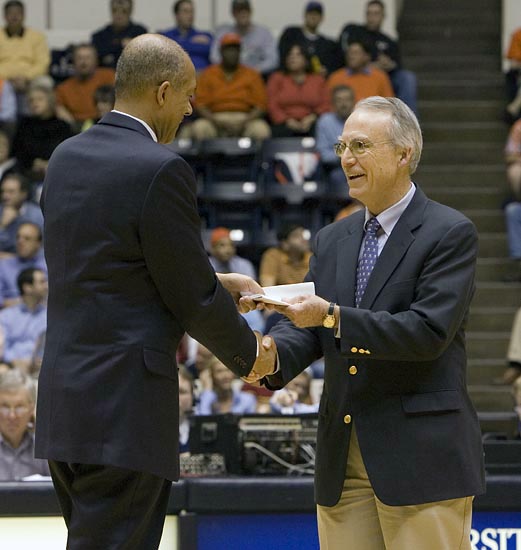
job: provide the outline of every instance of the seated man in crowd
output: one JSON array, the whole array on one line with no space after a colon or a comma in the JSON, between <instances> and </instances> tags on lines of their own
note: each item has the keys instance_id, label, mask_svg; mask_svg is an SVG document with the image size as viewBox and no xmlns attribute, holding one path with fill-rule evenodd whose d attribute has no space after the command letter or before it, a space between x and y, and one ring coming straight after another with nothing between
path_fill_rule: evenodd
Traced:
<instances>
[{"instance_id":1,"label":"seated man in crowd","mask_svg":"<svg viewBox=\"0 0 521 550\"><path fill-rule=\"evenodd\" d=\"M0 130L0 182L7 173L11 171L15 171L19 168L17 164L17 159L11 155L11 151L10 138L8 134L4 130Z\"/></svg>"},{"instance_id":2,"label":"seated man in crowd","mask_svg":"<svg viewBox=\"0 0 521 550\"><path fill-rule=\"evenodd\" d=\"M24 26L25 9L24 4L17 0L8 0L4 5L4 15L6 26L0 32L0 78L9 80L20 99L19 104L23 106L24 96L30 82L35 78L47 74L50 62L50 54L45 35L41 32L28 27Z\"/></svg>"},{"instance_id":3,"label":"seated man in crowd","mask_svg":"<svg viewBox=\"0 0 521 550\"><path fill-rule=\"evenodd\" d=\"M131 21L131 17L133 6L132 0L110 0L111 18L111 23L94 33L91 40L97 52L101 66L115 69L118 60L124 47L133 38L147 32L145 27Z\"/></svg>"},{"instance_id":4,"label":"seated man in crowd","mask_svg":"<svg viewBox=\"0 0 521 550\"><path fill-rule=\"evenodd\" d=\"M33 379L15 369L0 373L0 481L17 481L32 475L50 476L47 460L34 458L34 429L36 394L36 386Z\"/></svg>"},{"instance_id":5,"label":"seated man in crowd","mask_svg":"<svg viewBox=\"0 0 521 550\"><path fill-rule=\"evenodd\" d=\"M494 380L494 383L499 384L510 384L521 381L521 308L519 308L516 313L510 335L510 339L507 354L507 361L508 365L503 374L500 378Z\"/></svg>"},{"instance_id":6,"label":"seated man in crowd","mask_svg":"<svg viewBox=\"0 0 521 550\"><path fill-rule=\"evenodd\" d=\"M362 40L372 45L372 61L374 66L387 73L391 81L396 96L406 103L413 111L417 114L417 78L411 71L404 70L401 65L398 43L380 30L385 16L384 3L380 0L370 0L367 4L365 25L361 25L350 23L345 26L340 35L339 41L345 53L351 43Z\"/></svg>"},{"instance_id":7,"label":"seated man in crowd","mask_svg":"<svg viewBox=\"0 0 521 550\"><path fill-rule=\"evenodd\" d=\"M115 73L112 68L99 68L96 50L91 44L81 44L74 47L73 58L75 74L56 87L57 112L59 117L78 127L85 121L97 117L97 112L94 97L95 90L103 85L113 86L115 81Z\"/></svg>"},{"instance_id":8,"label":"seated man in crowd","mask_svg":"<svg viewBox=\"0 0 521 550\"><path fill-rule=\"evenodd\" d=\"M0 206L0 252L16 253L16 235L20 225L27 222L43 227L43 217L40 209L38 205L28 200L30 191L30 183L25 177L18 173L8 172L1 181L0 188L1 201Z\"/></svg>"},{"instance_id":9,"label":"seated man in crowd","mask_svg":"<svg viewBox=\"0 0 521 550\"><path fill-rule=\"evenodd\" d=\"M310 390L312 377L308 370L304 370L294 378L282 389L274 392L270 400L271 412L278 414L297 414L314 413L318 411L319 403L314 403L311 396Z\"/></svg>"},{"instance_id":10,"label":"seated man in crowd","mask_svg":"<svg viewBox=\"0 0 521 550\"><path fill-rule=\"evenodd\" d=\"M508 103L506 107L506 117L508 122L512 123L520 117L521 109L521 89L519 85L521 74L521 28L519 28L512 34L506 55L509 65L508 69L505 75L506 81L506 90Z\"/></svg>"},{"instance_id":11,"label":"seated man in crowd","mask_svg":"<svg viewBox=\"0 0 521 550\"><path fill-rule=\"evenodd\" d=\"M511 262L510 271L506 274L505 279L508 282L521 282L521 121L517 121L511 128L505 149L505 158L507 166L507 178L509 185L512 199L505 209L505 215L507 230L507 237Z\"/></svg>"},{"instance_id":12,"label":"seated man in crowd","mask_svg":"<svg viewBox=\"0 0 521 550\"><path fill-rule=\"evenodd\" d=\"M241 59L242 64L254 69L263 75L267 75L277 68L279 62L276 43L271 31L266 27L252 23L252 9L249 0L233 0L231 4L232 16L236 23L222 25L217 28L211 50L210 59L213 63L220 63L222 59L222 52L219 47L221 39L225 34L232 33L238 34L242 38Z\"/></svg>"},{"instance_id":13,"label":"seated man in crowd","mask_svg":"<svg viewBox=\"0 0 521 550\"><path fill-rule=\"evenodd\" d=\"M209 365L212 383L212 390L208 389L203 391L200 396L198 405L196 409L196 414L203 415L232 413L239 414L251 414L256 412L256 397L251 393L243 392L233 387L233 382L236 378L233 372L226 367L216 356L211 361Z\"/></svg>"},{"instance_id":14,"label":"seated man in crowd","mask_svg":"<svg viewBox=\"0 0 521 550\"><path fill-rule=\"evenodd\" d=\"M189 452L189 439L190 425L189 418L193 411L193 378L184 366L180 365L178 370L179 386L179 454Z\"/></svg>"},{"instance_id":15,"label":"seated man in crowd","mask_svg":"<svg viewBox=\"0 0 521 550\"><path fill-rule=\"evenodd\" d=\"M200 75L196 93L195 104L196 110L200 118L196 120L187 128L195 139L206 139L218 137L247 137L260 140L270 137L270 129L263 117L267 107L267 96L265 86L259 73L254 70L239 63L241 44L241 37L236 34L230 33L222 36L220 43L222 58L222 63L209 66Z\"/></svg>"},{"instance_id":16,"label":"seated man in crowd","mask_svg":"<svg viewBox=\"0 0 521 550\"><path fill-rule=\"evenodd\" d=\"M193 0L177 0L173 6L173 11L176 22L176 27L159 33L174 40L181 45L190 57L197 72L207 67L210 63L210 49L212 42L212 35L208 32L198 30L193 27L195 12Z\"/></svg>"},{"instance_id":17,"label":"seated man in crowd","mask_svg":"<svg viewBox=\"0 0 521 550\"><path fill-rule=\"evenodd\" d=\"M47 290L47 277L44 271L33 268L27 268L20 273L17 280L21 299L20 303L4 309L0 313L0 332L3 337L3 351L2 356L4 360L9 362L24 372L28 372L31 365L38 339L46 329L46 320L47 310L46 306Z\"/></svg>"},{"instance_id":18,"label":"seated man in crowd","mask_svg":"<svg viewBox=\"0 0 521 550\"><path fill-rule=\"evenodd\" d=\"M303 26L292 26L284 29L279 40L278 48L280 60L283 60L291 47L296 44L300 46L310 59L312 71L326 77L331 73L343 66L343 56L342 51L337 42L330 39L319 33L318 29L323 20L324 7L321 2L311 1L305 6Z\"/></svg>"},{"instance_id":19,"label":"seated man in crowd","mask_svg":"<svg viewBox=\"0 0 521 550\"><path fill-rule=\"evenodd\" d=\"M16 255L0 259L0 307L8 307L14 305L20 301L20 295L17 280L19 273L27 268L35 268L40 270L46 272L46 265L43 253L41 228L37 224L31 223L24 223L19 226L16 236Z\"/></svg>"},{"instance_id":20,"label":"seated man in crowd","mask_svg":"<svg viewBox=\"0 0 521 550\"><path fill-rule=\"evenodd\" d=\"M91 127L114 108L115 100L115 88L111 85L102 85L95 90L94 95L94 100L96 108L96 118L85 120L81 128L81 131L85 131Z\"/></svg>"},{"instance_id":21,"label":"seated man in crowd","mask_svg":"<svg viewBox=\"0 0 521 550\"><path fill-rule=\"evenodd\" d=\"M363 40L359 40L348 45L346 53L346 67L336 71L329 76L327 83L330 89L342 85L351 87L355 94L355 102L368 97L373 96L394 97L394 92L387 73L371 65L371 53L372 49L369 43Z\"/></svg>"}]
</instances>

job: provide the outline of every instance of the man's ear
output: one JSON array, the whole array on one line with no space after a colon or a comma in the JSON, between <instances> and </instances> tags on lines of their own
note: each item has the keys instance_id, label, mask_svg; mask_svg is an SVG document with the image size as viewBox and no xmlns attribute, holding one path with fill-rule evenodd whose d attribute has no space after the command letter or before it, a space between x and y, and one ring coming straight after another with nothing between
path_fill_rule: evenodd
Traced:
<instances>
[{"instance_id":1,"label":"man's ear","mask_svg":"<svg viewBox=\"0 0 521 550\"><path fill-rule=\"evenodd\" d=\"M402 167L409 165L411 161L412 155L412 148L408 147L410 148L403 149L401 150L399 160L399 166Z\"/></svg>"},{"instance_id":2,"label":"man's ear","mask_svg":"<svg viewBox=\"0 0 521 550\"><path fill-rule=\"evenodd\" d=\"M169 81L164 81L159 87L157 91L156 96L157 103L161 106L165 105L166 99L166 95L168 88L172 86L171 85Z\"/></svg>"}]
</instances>

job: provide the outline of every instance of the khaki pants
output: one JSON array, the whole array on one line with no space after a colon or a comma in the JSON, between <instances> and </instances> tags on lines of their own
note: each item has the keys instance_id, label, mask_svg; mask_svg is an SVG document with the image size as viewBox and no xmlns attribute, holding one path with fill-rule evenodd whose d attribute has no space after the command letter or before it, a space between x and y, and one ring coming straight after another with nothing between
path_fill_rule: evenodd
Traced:
<instances>
[{"instance_id":1,"label":"khaki pants","mask_svg":"<svg viewBox=\"0 0 521 550\"><path fill-rule=\"evenodd\" d=\"M343 491L339 502L333 507L317 506L319 538L321 550L470 550L470 534L473 497L409 506L389 506L381 502L374 494L362 459L355 429L353 425Z\"/></svg>"},{"instance_id":2,"label":"khaki pants","mask_svg":"<svg viewBox=\"0 0 521 550\"><path fill-rule=\"evenodd\" d=\"M191 137L196 140L209 139L220 137L248 137L255 140L263 140L270 137L271 133L269 125L263 119L255 119L244 123L248 114L240 112L221 112L214 115L218 121L222 121L233 125L242 126L242 131L235 132L232 130L227 131L220 127L205 119L197 119L190 125Z\"/></svg>"}]
</instances>

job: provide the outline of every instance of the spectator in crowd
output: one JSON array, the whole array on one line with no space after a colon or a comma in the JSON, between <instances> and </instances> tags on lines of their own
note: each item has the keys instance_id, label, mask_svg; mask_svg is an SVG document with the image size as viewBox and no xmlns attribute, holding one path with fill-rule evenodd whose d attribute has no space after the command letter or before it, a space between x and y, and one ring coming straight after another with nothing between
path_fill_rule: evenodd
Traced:
<instances>
[{"instance_id":1,"label":"spectator in crowd","mask_svg":"<svg viewBox=\"0 0 521 550\"><path fill-rule=\"evenodd\" d=\"M302 49L310 59L312 72L320 74L325 77L329 74L342 67L343 63L343 58L342 51L337 42L330 39L319 33L318 29L323 20L323 16L324 8L322 2L307 2L304 12L304 20L302 26L292 26L284 29L279 40L278 48L280 60L283 60L291 47L296 44L300 45Z\"/></svg>"},{"instance_id":2,"label":"spectator in crowd","mask_svg":"<svg viewBox=\"0 0 521 550\"><path fill-rule=\"evenodd\" d=\"M521 378L521 308L519 308L516 313L511 331L509 344L507 354L507 362L508 364L502 376L492 381L496 384L511 384Z\"/></svg>"},{"instance_id":3,"label":"spectator in crowd","mask_svg":"<svg viewBox=\"0 0 521 550\"><path fill-rule=\"evenodd\" d=\"M338 142L338 138L342 133L344 124L347 118L351 114L354 104L354 92L349 86L341 85L331 89L331 111L323 114L319 118L317 122L315 131L316 145L316 149L320 156L321 163L325 173L329 181L334 188L346 190L346 198L348 191L348 185L347 180L340 163L340 158L335 154L334 146Z\"/></svg>"},{"instance_id":4,"label":"spectator in crowd","mask_svg":"<svg viewBox=\"0 0 521 550\"><path fill-rule=\"evenodd\" d=\"M185 366L195 383L198 391L199 392L205 389L210 389L212 384L210 375L209 366L214 356L210 350L200 343L189 337L189 346L191 349L188 353L187 361Z\"/></svg>"},{"instance_id":5,"label":"spectator in crowd","mask_svg":"<svg viewBox=\"0 0 521 550\"><path fill-rule=\"evenodd\" d=\"M29 377L17 370L9 370L0 374L0 481L17 481L29 476L38 474L44 476L50 476L47 461L34 458L34 437L33 432L35 412L36 392L35 382Z\"/></svg>"},{"instance_id":6,"label":"spectator in crowd","mask_svg":"<svg viewBox=\"0 0 521 550\"><path fill-rule=\"evenodd\" d=\"M114 86L115 74L114 69L98 67L98 63L96 49L91 44L81 44L74 47L73 60L75 74L56 87L56 97L58 105L57 111L59 117L66 121L80 127L83 122L97 117L97 113L94 95L96 89L103 85Z\"/></svg>"},{"instance_id":7,"label":"spectator in crowd","mask_svg":"<svg viewBox=\"0 0 521 550\"><path fill-rule=\"evenodd\" d=\"M514 403L515 403L514 409L518 416L519 420L518 427L518 436L517 434L518 439L521 438L521 376L514 381L513 386Z\"/></svg>"},{"instance_id":8,"label":"spectator in crowd","mask_svg":"<svg viewBox=\"0 0 521 550\"><path fill-rule=\"evenodd\" d=\"M506 281L511 282L517 282L521 281L521 121L517 121L511 128L507 141L505 149L505 158L507 166L507 177L512 197L512 201L506 205L505 212L509 253L512 263L510 270L505 277Z\"/></svg>"},{"instance_id":9,"label":"spectator in crowd","mask_svg":"<svg viewBox=\"0 0 521 550\"><path fill-rule=\"evenodd\" d=\"M115 98L115 91L114 86L108 85L102 85L95 90L94 95L94 100L96 107L97 114L95 118L86 120L81 127L81 131L85 131L91 127L114 108Z\"/></svg>"},{"instance_id":10,"label":"spectator in crowd","mask_svg":"<svg viewBox=\"0 0 521 550\"><path fill-rule=\"evenodd\" d=\"M18 161L25 175L33 181L42 181L45 175L49 158L56 147L63 141L73 135L70 124L56 117L56 104L54 91L47 86L33 83L29 88L27 96L29 112L29 116L21 117L13 141L12 152Z\"/></svg>"},{"instance_id":11,"label":"spectator in crowd","mask_svg":"<svg viewBox=\"0 0 521 550\"><path fill-rule=\"evenodd\" d=\"M381 0L370 0L366 7L366 21L364 26L350 23L345 26L340 34L339 41L345 53L350 44L361 40L371 45L372 49L371 53L373 66L387 73L391 81L396 96L406 103L413 111L417 114L417 80L415 74L402 68L398 42L382 32L381 27L385 17L385 6Z\"/></svg>"},{"instance_id":12,"label":"spectator in crowd","mask_svg":"<svg viewBox=\"0 0 521 550\"><path fill-rule=\"evenodd\" d=\"M371 47L369 43L363 40L359 40L348 45L346 52L346 67L336 71L329 76L327 83L330 89L340 85L350 86L354 91L355 95L355 102L368 97L373 96L394 97L394 92L387 73L375 67L371 66Z\"/></svg>"},{"instance_id":13,"label":"spectator in crowd","mask_svg":"<svg viewBox=\"0 0 521 550\"><path fill-rule=\"evenodd\" d=\"M277 68L279 62L276 43L271 32L268 28L252 23L252 9L249 0L233 0L231 4L232 16L236 23L223 25L217 28L211 50L210 59L212 63L220 63L222 59L222 52L219 47L221 39L225 34L232 33L238 34L242 38L241 59L242 64L254 69L263 75L267 75Z\"/></svg>"},{"instance_id":14,"label":"spectator in crowd","mask_svg":"<svg viewBox=\"0 0 521 550\"><path fill-rule=\"evenodd\" d=\"M210 50L213 36L208 32L201 31L194 28L194 18L195 12L193 0L176 0L173 5L173 12L176 23L176 27L159 33L174 40L181 45L190 57L197 72L206 68L210 63Z\"/></svg>"},{"instance_id":15,"label":"spectator in crowd","mask_svg":"<svg viewBox=\"0 0 521 550\"><path fill-rule=\"evenodd\" d=\"M329 92L324 79L320 74L311 74L311 64L300 45L296 44L289 49L282 60L282 71L277 71L271 74L267 82L268 102L268 113L272 123L272 137L279 137L308 136L313 134L315 123L319 115L329 110Z\"/></svg>"},{"instance_id":16,"label":"spectator in crowd","mask_svg":"<svg viewBox=\"0 0 521 550\"><path fill-rule=\"evenodd\" d=\"M212 231L210 239L210 250L211 254L209 258L210 262L217 273L238 273L246 275L255 280L257 279L256 271L252 263L248 260L237 255L235 246L230 236L230 230L223 227L218 227ZM264 330L264 317L260 311L251 311L243 315L252 330L257 330L262 333Z\"/></svg>"},{"instance_id":17,"label":"spectator in crowd","mask_svg":"<svg viewBox=\"0 0 521 550\"><path fill-rule=\"evenodd\" d=\"M0 376L9 371L13 369L13 366L9 363L4 361L0 361Z\"/></svg>"},{"instance_id":18,"label":"spectator in crowd","mask_svg":"<svg viewBox=\"0 0 521 550\"><path fill-rule=\"evenodd\" d=\"M1 204L0 205L0 252L16 253L16 236L19 226L23 223L29 222L37 224L39 227L43 227L43 217L40 208L34 203L28 200L30 193L30 183L22 174L11 172L5 175L0 185Z\"/></svg>"},{"instance_id":19,"label":"spectator in crowd","mask_svg":"<svg viewBox=\"0 0 521 550\"><path fill-rule=\"evenodd\" d=\"M229 136L236 137L248 137L261 140L270 136L270 129L263 117L267 107L267 96L265 86L259 73L254 69L247 67L239 62L241 46L241 36L229 32L221 37L220 42L222 57L222 62L208 67L200 73L195 102L196 110L200 118L194 121L189 128L194 139L204 139Z\"/></svg>"},{"instance_id":20,"label":"spectator in crowd","mask_svg":"<svg viewBox=\"0 0 521 550\"><path fill-rule=\"evenodd\" d=\"M25 9L24 4L17 0L9 0L4 5L4 17L6 25L0 32L0 78L9 80L18 96L19 105L23 107L25 93L31 80L37 77L47 74L50 62L50 53L44 34L24 25Z\"/></svg>"},{"instance_id":21,"label":"spectator in crowd","mask_svg":"<svg viewBox=\"0 0 521 550\"><path fill-rule=\"evenodd\" d=\"M8 130L13 129L17 114L17 99L13 87L9 81L4 79L0 79L0 122L2 126Z\"/></svg>"},{"instance_id":22,"label":"spectator in crowd","mask_svg":"<svg viewBox=\"0 0 521 550\"><path fill-rule=\"evenodd\" d=\"M16 158L10 155L11 151L10 139L8 133L0 129L0 180L10 171L16 171L19 167Z\"/></svg>"},{"instance_id":23,"label":"spectator in crowd","mask_svg":"<svg viewBox=\"0 0 521 550\"><path fill-rule=\"evenodd\" d=\"M311 254L309 244L309 238L307 230L296 224L289 224L284 226L278 231L277 236L279 243L277 247L268 248L263 254L261 259L259 279L261 286L268 286L299 283L303 281L309 267L309 261Z\"/></svg>"},{"instance_id":24,"label":"spectator in crowd","mask_svg":"<svg viewBox=\"0 0 521 550\"><path fill-rule=\"evenodd\" d=\"M193 378L184 366L180 365L178 370L179 384L179 450L180 454L189 452L189 436L190 426L189 417L193 411Z\"/></svg>"},{"instance_id":25,"label":"spectator in crowd","mask_svg":"<svg viewBox=\"0 0 521 550\"><path fill-rule=\"evenodd\" d=\"M31 223L22 223L18 228L16 236L16 255L0 259L0 307L8 307L14 305L20 301L20 294L17 281L18 276L24 269L33 268L46 272L46 266L42 246L42 234L41 229L37 224Z\"/></svg>"},{"instance_id":26,"label":"spectator in crowd","mask_svg":"<svg viewBox=\"0 0 521 550\"><path fill-rule=\"evenodd\" d=\"M222 414L226 413L245 414L255 413L256 409L256 400L253 394L247 392L243 392L233 387L233 382L236 378L233 372L228 369L220 360L215 357L211 361L209 366L212 383L212 389L203 391L200 396L198 405L195 412L200 415Z\"/></svg>"},{"instance_id":27,"label":"spectator in crowd","mask_svg":"<svg viewBox=\"0 0 521 550\"><path fill-rule=\"evenodd\" d=\"M147 32L145 27L131 21L131 17L133 6L133 0L110 0L111 18L111 23L93 34L91 39L99 58L100 66L114 69L123 49L132 38Z\"/></svg>"},{"instance_id":28,"label":"spectator in crowd","mask_svg":"<svg viewBox=\"0 0 521 550\"><path fill-rule=\"evenodd\" d=\"M521 107L521 89L519 85L521 76L521 28L517 28L512 35L510 41L506 56L509 62L509 67L505 75L506 81L506 88L508 104L506 110L507 121L512 122L519 118Z\"/></svg>"},{"instance_id":29,"label":"spectator in crowd","mask_svg":"<svg viewBox=\"0 0 521 550\"><path fill-rule=\"evenodd\" d=\"M35 268L26 268L18 275L17 282L22 302L0 311L0 329L3 335L3 360L8 361L24 372L28 372L38 338L46 328L46 319L47 277L45 271Z\"/></svg>"},{"instance_id":30,"label":"spectator in crowd","mask_svg":"<svg viewBox=\"0 0 521 550\"><path fill-rule=\"evenodd\" d=\"M280 414L298 414L313 413L318 411L318 403L313 403L310 391L312 378L309 372L305 370L300 373L287 384L283 389L275 391L270 399L271 411Z\"/></svg>"}]
</instances>

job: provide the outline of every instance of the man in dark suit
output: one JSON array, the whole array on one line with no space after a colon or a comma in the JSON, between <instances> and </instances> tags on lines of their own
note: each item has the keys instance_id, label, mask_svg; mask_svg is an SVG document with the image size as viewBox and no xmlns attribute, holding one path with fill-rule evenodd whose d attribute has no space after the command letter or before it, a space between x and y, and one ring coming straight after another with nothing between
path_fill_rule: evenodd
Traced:
<instances>
[{"instance_id":1,"label":"man in dark suit","mask_svg":"<svg viewBox=\"0 0 521 550\"><path fill-rule=\"evenodd\" d=\"M429 200L410 178L418 163L422 146L421 130L413 113L400 99L375 97L359 102L347 120L337 150L349 182L350 194L367 208L324 228L318 233L307 279L315 283L317 296L303 296L290 301L292 306L275 308L288 317L270 331L278 350L277 372L253 370L248 381L268 374L264 381L269 388L280 388L323 354L325 358L325 383L320 405L316 465L316 494L321 550L413 550L470 549L472 497L484 491L481 435L477 417L467 394L465 379L466 361L464 329L473 292L477 237L474 225L459 212ZM244 303L252 307L251 299L243 298Z\"/></svg>"},{"instance_id":2,"label":"man in dark suit","mask_svg":"<svg viewBox=\"0 0 521 550\"><path fill-rule=\"evenodd\" d=\"M196 86L194 67L185 52L172 40L158 35L142 35L126 46L117 66L115 109L90 130L61 144L52 155L43 188L44 244L49 276L48 329L39 385L36 456L49 459L52 476L69 531L68 549L156 549L159 545L171 483L178 478L178 375L176 365L176 347L186 330L237 374L248 374L257 357L257 338L237 311L236 302L241 291L261 289L248 277L232 274L216 277L201 242L193 173L184 160L163 145L172 141L184 116L191 113L190 99ZM259 350L261 362L265 351Z\"/></svg>"}]
</instances>

